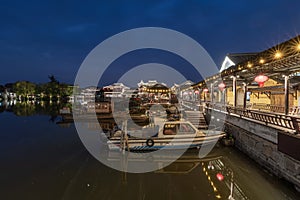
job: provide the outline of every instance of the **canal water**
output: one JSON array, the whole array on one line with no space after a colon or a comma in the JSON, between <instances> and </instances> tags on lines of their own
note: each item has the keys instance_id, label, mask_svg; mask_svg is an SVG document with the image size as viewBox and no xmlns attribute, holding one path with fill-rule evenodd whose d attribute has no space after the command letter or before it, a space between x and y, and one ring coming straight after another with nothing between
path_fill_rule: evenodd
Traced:
<instances>
[{"instance_id":1,"label":"canal water","mask_svg":"<svg viewBox=\"0 0 300 200\"><path fill-rule=\"evenodd\" d=\"M195 150L189 151L174 163L160 170L148 173L138 174L120 172L103 165L89 154L78 137L74 124L56 124L57 119L55 115L50 116L44 112L19 112L1 109L0 114L0 157L1 161L0 188L0 198L4 200L26 199L31 200L54 200L58 199L71 200L84 199L93 200L108 199L112 200L175 199L201 199L205 200L216 199L225 199L229 198L239 200L245 199L258 200L292 200L300 199L298 194L290 184L273 176L235 148L218 145L214 148L213 152L203 159L198 158Z\"/></svg>"}]
</instances>

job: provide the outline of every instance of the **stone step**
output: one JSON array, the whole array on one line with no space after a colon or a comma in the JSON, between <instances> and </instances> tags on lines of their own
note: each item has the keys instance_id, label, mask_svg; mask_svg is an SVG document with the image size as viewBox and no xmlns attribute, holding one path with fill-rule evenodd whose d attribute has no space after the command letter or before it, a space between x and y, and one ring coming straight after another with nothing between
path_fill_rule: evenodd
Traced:
<instances>
[{"instance_id":1,"label":"stone step","mask_svg":"<svg viewBox=\"0 0 300 200\"><path fill-rule=\"evenodd\" d=\"M199 111L185 111L186 116L186 120L191 122L193 125L199 129L208 129L208 126L204 117L203 113Z\"/></svg>"}]
</instances>

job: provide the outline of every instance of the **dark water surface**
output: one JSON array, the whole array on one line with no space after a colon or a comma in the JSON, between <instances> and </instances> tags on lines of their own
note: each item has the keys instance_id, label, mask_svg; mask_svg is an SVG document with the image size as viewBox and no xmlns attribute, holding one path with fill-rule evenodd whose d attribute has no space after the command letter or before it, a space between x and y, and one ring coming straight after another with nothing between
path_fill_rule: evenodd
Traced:
<instances>
[{"instance_id":1,"label":"dark water surface","mask_svg":"<svg viewBox=\"0 0 300 200\"><path fill-rule=\"evenodd\" d=\"M15 199L37 200L48 199L54 200L59 199L73 200L82 199L112 200L159 199L201 199L205 200L214 199L229 199L232 184L233 199L274 200L299 199L300 195L294 190L293 186L284 181L272 176L243 154L233 148L217 146L209 157L202 159L198 159L196 151L189 151L178 161L163 169L155 172L140 174L123 173L110 168L102 164L91 156L82 144L73 125L62 127L52 122L49 116L42 115L26 116L17 116L9 112L1 112L0 117L0 156L1 162L0 167L1 171L0 178L0 199L6 200Z\"/></svg>"}]
</instances>

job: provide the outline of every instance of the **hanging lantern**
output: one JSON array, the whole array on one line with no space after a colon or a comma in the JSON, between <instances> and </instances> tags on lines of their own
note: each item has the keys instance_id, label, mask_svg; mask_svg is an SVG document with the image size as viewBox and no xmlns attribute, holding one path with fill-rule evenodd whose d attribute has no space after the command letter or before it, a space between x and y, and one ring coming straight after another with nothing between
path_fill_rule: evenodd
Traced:
<instances>
[{"instance_id":1,"label":"hanging lantern","mask_svg":"<svg viewBox=\"0 0 300 200\"><path fill-rule=\"evenodd\" d=\"M197 90L194 91L195 94L199 94L199 91Z\"/></svg>"},{"instance_id":2,"label":"hanging lantern","mask_svg":"<svg viewBox=\"0 0 300 200\"><path fill-rule=\"evenodd\" d=\"M258 83L259 85L259 87L263 87L264 86L264 82L265 82L269 79L268 76L264 75L259 75L255 77L254 81Z\"/></svg>"},{"instance_id":3,"label":"hanging lantern","mask_svg":"<svg viewBox=\"0 0 300 200\"><path fill-rule=\"evenodd\" d=\"M202 92L208 93L209 90L206 88L202 90L204 91Z\"/></svg>"},{"instance_id":4,"label":"hanging lantern","mask_svg":"<svg viewBox=\"0 0 300 200\"><path fill-rule=\"evenodd\" d=\"M222 91L226 88L226 86L222 81L218 86L219 90Z\"/></svg>"},{"instance_id":5,"label":"hanging lantern","mask_svg":"<svg viewBox=\"0 0 300 200\"><path fill-rule=\"evenodd\" d=\"M216 174L217 179L220 181L222 181L224 178L223 174L219 172L219 173Z\"/></svg>"},{"instance_id":6,"label":"hanging lantern","mask_svg":"<svg viewBox=\"0 0 300 200\"><path fill-rule=\"evenodd\" d=\"M190 95L192 95L192 92L189 92Z\"/></svg>"}]
</instances>

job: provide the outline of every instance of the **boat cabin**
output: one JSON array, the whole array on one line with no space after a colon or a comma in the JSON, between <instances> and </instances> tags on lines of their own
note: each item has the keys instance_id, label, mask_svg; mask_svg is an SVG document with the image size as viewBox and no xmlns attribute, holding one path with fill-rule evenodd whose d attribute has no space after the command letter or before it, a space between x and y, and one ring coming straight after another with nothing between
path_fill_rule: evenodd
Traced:
<instances>
[{"instance_id":1,"label":"boat cabin","mask_svg":"<svg viewBox=\"0 0 300 200\"><path fill-rule=\"evenodd\" d=\"M167 122L164 124L163 131L163 135L180 135L195 134L198 130L191 124L187 122L176 123L172 122Z\"/></svg>"}]
</instances>

